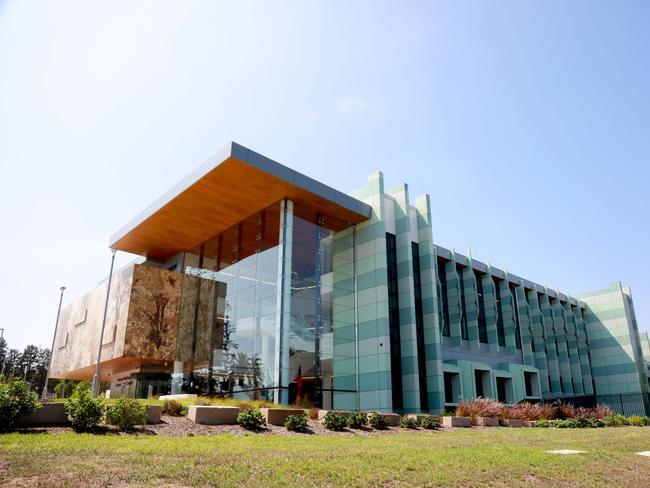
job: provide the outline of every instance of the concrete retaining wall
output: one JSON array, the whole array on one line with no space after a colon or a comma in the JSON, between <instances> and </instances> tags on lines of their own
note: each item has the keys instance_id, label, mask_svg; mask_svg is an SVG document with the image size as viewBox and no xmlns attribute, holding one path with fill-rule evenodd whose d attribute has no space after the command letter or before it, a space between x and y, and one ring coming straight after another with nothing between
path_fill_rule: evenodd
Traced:
<instances>
[{"instance_id":1,"label":"concrete retaining wall","mask_svg":"<svg viewBox=\"0 0 650 488\"><path fill-rule=\"evenodd\" d=\"M65 412L65 404L62 402L53 402L51 403L43 403L42 408L38 409L31 414L18 418L16 424L19 426L50 426L59 425L63 426L71 424ZM148 424L161 423L161 406L147 406L147 414L146 418Z\"/></svg>"},{"instance_id":2,"label":"concrete retaining wall","mask_svg":"<svg viewBox=\"0 0 650 488\"><path fill-rule=\"evenodd\" d=\"M498 427L499 425L499 419L497 418L485 417L477 417L476 420L476 424L477 426L488 427Z\"/></svg>"},{"instance_id":3,"label":"concrete retaining wall","mask_svg":"<svg viewBox=\"0 0 650 488\"><path fill-rule=\"evenodd\" d=\"M469 417L451 416L442 416L442 425L445 427L471 427L471 423Z\"/></svg>"},{"instance_id":4,"label":"concrete retaining wall","mask_svg":"<svg viewBox=\"0 0 650 488\"><path fill-rule=\"evenodd\" d=\"M304 409L293 409L271 408L260 408L261 412L266 420L267 423L273 425L283 426L286 420L290 415L299 416L304 414Z\"/></svg>"},{"instance_id":5,"label":"concrete retaining wall","mask_svg":"<svg viewBox=\"0 0 650 488\"><path fill-rule=\"evenodd\" d=\"M64 403L53 402L55 403L44 403L41 408L28 415L18 418L16 424L20 426L53 425L66 425L70 423L64 409Z\"/></svg>"},{"instance_id":6,"label":"concrete retaining wall","mask_svg":"<svg viewBox=\"0 0 650 488\"><path fill-rule=\"evenodd\" d=\"M189 407L187 417L194 422L198 424L219 425L232 425L237 423L236 420L240 410L238 407L226 406L205 406L193 405Z\"/></svg>"}]
</instances>

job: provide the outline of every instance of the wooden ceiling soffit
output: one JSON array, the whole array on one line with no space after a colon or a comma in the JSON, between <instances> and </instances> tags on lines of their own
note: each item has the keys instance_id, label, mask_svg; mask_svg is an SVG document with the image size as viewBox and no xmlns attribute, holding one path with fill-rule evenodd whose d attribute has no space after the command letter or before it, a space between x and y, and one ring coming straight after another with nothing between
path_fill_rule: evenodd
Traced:
<instances>
[{"instance_id":1,"label":"wooden ceiling soffit","mask_svg":"<svg viewBox=\"0 0 650 488\"><path fill-rule=\"evenodd\" d=\"M160 260L165 260L180 252L188 251L211 237L224 231L233 225L285 198L293 200L301 215L318 214L325 216L325 225L337 231L370 218L372 210L368 205L233 142L202 165L112 236L109 244L111 248Z\"/></svg>"}]
</instances>

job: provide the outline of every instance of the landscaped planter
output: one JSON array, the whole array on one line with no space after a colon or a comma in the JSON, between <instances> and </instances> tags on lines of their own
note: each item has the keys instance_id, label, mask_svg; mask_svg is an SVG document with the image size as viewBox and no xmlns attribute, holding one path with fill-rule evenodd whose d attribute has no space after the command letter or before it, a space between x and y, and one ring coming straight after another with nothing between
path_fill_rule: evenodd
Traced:
<instances>
[{"instance_id":1,"label":"landscaped planter","mask_svg":"<svg viewBox=\"0 0 650 488\"><path fill-rule=\"evenodd\" d=\"M471 427L471 423L469 417L453 416L442 416L442 425L445 427Z\"/></svg>"},{"instance_id":2,"label":"landscaped planter","mask_svg":"<svg viewBox=\"0 0 650 488\"><path fill-rule=\"evenodd\" d=\"M318 415L318 420L321 421L329 412L333 412L346 417L350 415L352 413L351 411L343 410L319 410Z\"/></svg>"},{"instance_id":3,"label":"landscaped planter","mask_svg":"<svg viewBox=\"0 0 650 488\"><path fill-rule=\"evenodd\" d=\"M205 406L193 405L189 407L187 417L194 422L198 424L219 425L232 425L237 423L237 416L241 410L237 407L231 406Z\"/></svg>"},{"instance_id":4,"label":"landscaped planter","mask_svg":"<svg viewBox=\"0 0 650 488\"><path fill-rule=\"evenodd\" d=\"M378 414L382 416L386 421L388 426L392 427L396 427L399 426L401 418L399 414L391 413L384 413L378 412ZM368 416L369 417L375 413L369 413Z\"/></svg>"},{"instance_id":5,"label":"landscaped planter","mask_svg":"<svg viewBox=\"0 0 650 488\"><path fill-rule=\"evenodd\" d=\"M499 420L498 418L486 417L476 417L476 424L477 426L486 427L498 427L499 425Z\"/></svg>"},{"instance_id":6,"label":"landscaped planter","mask_svg":"<svg viewBox=\"0 0 650 488\"><path fill-rule=\"evenodd\" d=\"M70 424L65 410L65 404L60 402L53 402L51 403L44 403L42 408L36 410L31 414L18 418L16 424L22 426L45 425L65 425Z\"/></svg>"},{"instance_id":7,"label":"landscaped planter","mask_svg":"<svg viewBox=\"0 0 650 488\"><path fill-rule=\"evenodd\" d=\"M294 415L295 416L299 416L304 414L304 409L298 409L268 408L261 408L260 410L265 419L268 424L282 426L285 422L288 416Z\"/></svg>"},{"instance_id":8,"label":"landscaped planter","mask_svg":"<svg viewBox=\"0 0 650 488\"><path fill-rule=\"evenodd\" d=\"M146 420L147 424L157 424L161 422L161 406L149 405L147 408L147 413Z\"/></svg>"},{"instance_id":9,"label":"landscaped planter","mask_svg":"<svg viewBox=\"0 0 650 488\"><path fill-rule=\"evenodd\" d=\"M523 427L523 422L522 420L514 419L500 419L500 423L502 426L509 427Z\"/></svg>"}]
</instances>

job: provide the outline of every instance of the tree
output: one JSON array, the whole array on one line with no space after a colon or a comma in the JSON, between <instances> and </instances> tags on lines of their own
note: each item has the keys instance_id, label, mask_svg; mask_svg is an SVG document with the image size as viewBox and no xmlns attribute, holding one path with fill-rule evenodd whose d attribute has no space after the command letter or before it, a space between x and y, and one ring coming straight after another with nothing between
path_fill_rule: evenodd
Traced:
<instances>
[{"instance_id":1,"label":"tree","mask_svg":"<svg viewBox=\"0 0 650 488\"><path fill-rule=\"evenodd\" d=\"M21 355L19 361L19 372L15 373L16 377L21 374L25 376L25 379L27 379L27 374L31 374L36 366L38 361L39 351L38 347L33 345L26 346Z\"/></svg>"},{"instance_id":2,"label":"tree","mask_svg":"<svg viewBox=\"0 0 650 488\"><path fill-rule=\"evenodd\" d=\"M30 385L31 389L37 391L41 391L44 385L47 369L49 365L50 353L49 349L30 345L26 346L22 352L16 349L11 349L7 351L5 339L0 342L0 370L3 375L8 377L12 376L26 380Z\"/></svg>"},{"instance_id":3,"label":"tree","mask_svg":"<svg viewBox=\"0 0 650 488\"><path fill-rule=\"evenodd\" d=\"M5 376L18 374L17 369L19 372L21 354L19 350L15 349L10 349L7 354L6 358L6 362L4 372Z\"/></svg>"},{"instance_id":4,"label":"tree","mask_svg":"<svg viewBox=\"0 0 650 488\"><path fill-rule=\"evenodd\" d=\"M7 352L7 343L5 339L4 338L0 338L0 365L4 363L6 358Z\"/></svg>"}]
</instances>

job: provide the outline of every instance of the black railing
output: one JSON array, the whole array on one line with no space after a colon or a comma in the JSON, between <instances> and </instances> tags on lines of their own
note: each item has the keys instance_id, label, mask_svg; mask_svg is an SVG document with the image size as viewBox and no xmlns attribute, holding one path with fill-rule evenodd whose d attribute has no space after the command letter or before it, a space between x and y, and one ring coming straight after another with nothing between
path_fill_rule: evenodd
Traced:
<instances>
[{"instance_id":1,"label":"black railing","mask_svg":"<svg viewBox=\"0 0 650 488\"><path fill-rule=\"evenodd\" d=\"M647 405L650 405L650 395L639 393L633 393L629 394L597 395L596 397L596 403L606 405L616 412L628 416L638 415L641 416L650 415L650 412L646 411ZM646 396L645 401L644 400L644 395Z\"/></svg>"}]
</instances>

